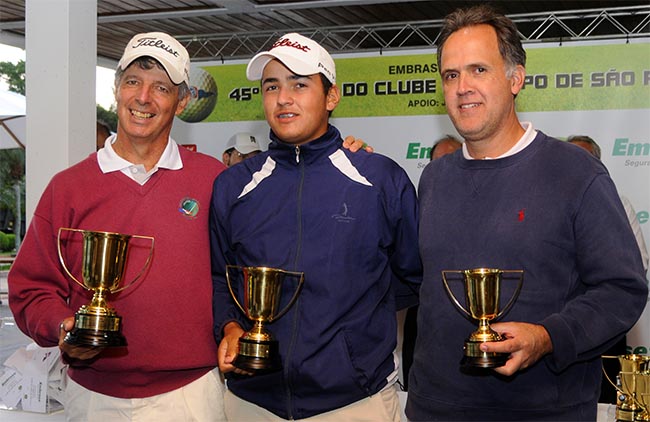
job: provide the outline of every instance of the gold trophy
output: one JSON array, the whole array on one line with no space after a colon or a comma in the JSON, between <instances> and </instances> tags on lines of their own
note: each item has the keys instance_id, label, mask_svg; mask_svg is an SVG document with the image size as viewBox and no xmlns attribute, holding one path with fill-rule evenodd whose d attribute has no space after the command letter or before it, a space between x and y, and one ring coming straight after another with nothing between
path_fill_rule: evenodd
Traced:
<instances>
[{"instance_id":1,"label":"gold trophy","mask_svg":"<svg viewBox=\"0 0 650 422\"><path fill-rule=\"evenodd\" d=\"M650 356L637 354L626 354L628 355L610 356L601 356L605 359L618 359L621 369L618 376L618 382L614 383L609 377L603 367L603 372L606 378L616 389L618 393L616 408L616 420L629 422L640 421L650 421L650 409L648 405L650 391L647 389L650 388L648 377L650 376Z\"/></svg>"},{"instance_id":2,"label":"gold trophy","mask_svg":"<svg viewBox=\"0 0 650 422\"><path fill-rule=\"evenodd\" d=\"M450 270L442 271L444 285L454 304L467 316L479 321L479 326L464 343L464 356L460 364L465 367L492 368L503 366L509 357L509 353L484 352L480 350L480 345L485 342L495 342L504 340L499 334L490 328L489 321L498 318L508 311L518 296L523 282L523 270L504 270L483 268L464 270ZM519 282L513 296L503 309L499 310L501 280L510 274L518 275ZM469 311L464 308L455 297L448 283L447 274L458 274L463 276L465 298Z\"/></svg>"},{"instance_id":3,"label":"gold trophy","mask_svg":"<svg viewBox=\"0 0 650 422\"><path fill-rule=\"evenodd\" d=\"M59 259L67 275L78 284L94 293L90 304L81 306L75 315L74 329L67 333L64 341L69 344L79 346L90 346L117 347L126 345L126 340L121 333L121 318L109 304L106 300L106 296L123 290L135 283L144 273L151 262L154 241L153 237L66 228L59 228L57 241ZM83 236L82 263L82 283L70 272L63 257L61 246L61 237L62 231L80 232ZM120 287L127 258L130 238L140 238L150 240L151 246L148 257L142 269L131 282Z\"/></svg>"},{"instance_id":4,"label":"gold trophy","mask_svg":"<svg viewBox=\"0 0 650 422\"><path fill-rule=\"evenodd\" d=\"M280 360L278 342L263 324L272 322L284 315L297 299L304 281L304 272L292 272L274 268L264 267L247 267L227 265L226 272L227 283L232 297L239 308L254 324L253 328L242 335L239 340L239 349L238 354L233 363L234 367L256 374L276 371L282 368ZM286 276L297 277L298 281L294 294L285 307L279 311L282 288ZM237 271L237 278L243 279L243 305L238 301L237 296L232 287L231 274L232 270Z\"/></svg>"}]
</instances>

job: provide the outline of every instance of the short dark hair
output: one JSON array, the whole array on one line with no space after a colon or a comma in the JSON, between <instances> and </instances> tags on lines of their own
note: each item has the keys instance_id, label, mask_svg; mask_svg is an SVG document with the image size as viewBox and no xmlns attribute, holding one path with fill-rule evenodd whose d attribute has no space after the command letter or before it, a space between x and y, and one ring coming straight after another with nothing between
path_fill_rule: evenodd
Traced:
<instances>
[{"instance_id":1,"label":"short dark hair","mask_svg":"<svg viewBox=\"0 0 650 422\"><path fill-rule=\"evenodd\" d=\"M584 135L574 135L567 138L567 142L571 143L578 142L583 142L592 146L592 155L601 160L601 151L600 147L595 140L588 136Z\"/></svg>"},{"instance_id":2,"label":"short dark hair","mask_svg":"<svg viewBox=\"0 0 650 422\"><path fill-rule=\"evenodd\" d=\"M331 87L333 86L332 82L322 73L319 73L322 84L324 88L325 95L327 96ZM327 116L331 116L332 112L333 111L329 111Z\"/></svg>"},{"instance_id":3,"label":"short dark hair","mask_svg":"<svg viewBox=\"0 0 650 422\"><path fill-rule=\"evenodd\" d=\"M433 160L434 152L437 146L442 142L447 141L456 142L460 145L462 146L462 141L453 135L449 134L446 134L446 135L442 137L435 141L429 153L429 156L430 160Z\"/></svg>"},{"instance_id":4,"label":"short dark hair","mask_svg":"<svg viewBox=\"0 0 650 422\"><path fill-rule=\"evenodd\" d=\"M438 68L440 69L442 55L445 43L451 34L465 27L474 26L484 24L492 26L496 32L500 54L506 63L508 68L511 69L518 65L525 67L526 59L526 53L522 45L519 33L513 21L504 15L487 5L479 5L463 9L458 9L448 15L444 18L443 25L437 43L437 56Z\"/></svg>"},{"instance_id":5,"label":"short dark hair","mask_svg":"<svg viewBox=\"0 0 650 422\"><path fill-rule=\"evenodd\" d=\"M97 119L97 131L99 132L100 130L105 132L107 135L108 136L111 134L112 130L109 124L104 121L100 119Z\"/></svg>"}]
</instances>

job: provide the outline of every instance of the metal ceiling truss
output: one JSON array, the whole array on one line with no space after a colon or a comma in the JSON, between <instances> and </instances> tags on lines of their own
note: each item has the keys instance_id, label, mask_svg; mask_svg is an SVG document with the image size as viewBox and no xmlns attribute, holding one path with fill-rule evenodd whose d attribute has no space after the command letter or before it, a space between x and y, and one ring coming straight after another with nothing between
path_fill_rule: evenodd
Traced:
<instances>
[{"instance_id":1,"label":"metal ceiling truss","mask_svg":"<svg viewBox=\"0 0 650 422\"><path fill-rule=\"evenodd\" d=\"M508 15L518 26L523 43L579 41L601 39L626 39L650 37L650 5L639 6ZM400 23L386 23L380 24L292 29L312 38L320 43L332 53L368 51L379 51L434 48L442 23L441 19ZM246 59L260 51L268 49L272 42L287 31L274 30L223 34L202 34L176 37L191 51L192 61L236 59Z\"/></svg>"}]
</instances>

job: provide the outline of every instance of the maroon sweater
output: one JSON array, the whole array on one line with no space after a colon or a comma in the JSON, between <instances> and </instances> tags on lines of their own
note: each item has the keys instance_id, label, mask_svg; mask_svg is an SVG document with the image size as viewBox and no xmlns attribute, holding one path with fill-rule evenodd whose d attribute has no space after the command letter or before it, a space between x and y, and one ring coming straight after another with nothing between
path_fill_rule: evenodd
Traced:
<instances>
[{"instance_id":1,"label":"maroon sweater","mask_svg":"<svg viewBox=\"0 0 650 422\"><path fill-rule=\"evenodd\" d=\"M159 169L143 187L120 172L101 173L95 154L54 176L41 198L21 248L9 275L9 302L18 327L40 345L45 347L57 345L59 322L75 313L81 305L88 304L92 294L67 277L60 263L57 251L57 234L60 227L151 236L155 238L152 262L144 276L128 289L108 296L108 301L123 318L122 331L128 342L127 347L106 349L95 360L70 362L69 374L74 381L93 391L120 398L142 398L174 390L199 378L217 365L216 345L212 333L211 284L207 222L213 180L226 167L214 158L179 148L183 164L182 170ZM148 255L151 241L131 238L124 282L132 280L142 268ZM67 240L64 253L68 269L81 281L81 233L64 232Z\"/></svg>"}]
</instances>

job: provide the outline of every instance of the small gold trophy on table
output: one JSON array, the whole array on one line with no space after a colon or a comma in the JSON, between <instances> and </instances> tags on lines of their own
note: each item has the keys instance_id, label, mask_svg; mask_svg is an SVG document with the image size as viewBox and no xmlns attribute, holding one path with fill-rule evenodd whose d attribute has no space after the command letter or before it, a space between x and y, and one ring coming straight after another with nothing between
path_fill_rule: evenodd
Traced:
<instances>
[{"instance_id":1,"label":"small gold trophy on table","mask_svg":"<svg viewBox=\"0 0 650 422\"><path fill-rule=\"evenodd\" d=\"M642 407L643 411L639 413L635 420L638 422L645 422L650 421L650 369L639 373L639 377L637 381L637 389L636 393L637 399Z\"/></svg>"},{"instance_id":2,"label":"small gold trophy on table","mask_svg":"<svg viewBox=\"0 0 650 422\"><path fill-rule=\"evenodd\" d=\"M274 268L264 267L247 267L227 265L226 272L226 278L231 295L239 308L254 324L253 328L242 335L239 340L239 352L232 365L238 368L256 374L272 372L282 369L280 359L278 342L269 330L264 327L264 323L269 323L283 316L297 299L304 281L304 272L292 272ZM286 276L298 278L298 282L292 297L283 309L279 310L282 288ZM243 305L238 301L237 296L232 287L231 276L231 271L237 271L237 278L243 280Z\"/></svg>"},{"instance_id":3,"label":"small gold trophy on table","mask_svg":"<svg viewBox=\"0 0 650 422\"><path fill-rule=\"evenodd\" d=\"M639 373L639 378L637 382L637 390L636 394L641 406L643 407L643 411L638 415L636 421L640 421L645 422L650 421L650 369L646 370L646 371Z\"/></svg>"},{"instance_id":4,"label":"small gold trophy on table","mask_svg":"<svg viewBox=\"0 0 650 422\"><path fill-rule=\"evenodd\" d=\"M495 342L504 340L500 335L489 327L489 322L503 315L512 305L519 294L523 281L523 270L504 270L483 268L464 270L450 270L442 271L444 285L449 295L456 307L469 317L479 321L479 326L464 343L464 356L460 364L465 367L492 368L503 366L509 357L508 353L484 352L480 350L480 345L485 342ZM503 309L499 310L501 282L505 275L516 274L519 282L513 296ZM449 285L447 278L448 273L462 275L464 283L464 291L469 311L464 308L455 297Z\"/></svg>"},{"instance_id":5,"label":"small gold trophy on table","mask_svg":"<svg viewBox=\"0 0 650 422\"><path fill-rule=\"evenodd\" d=\"M144 273L151 261L154 241L153 237L66 228L60 228L58 232L58 253L60 261L67 275L78 284L88 290L93 291L93 296L90 303L79 308L75 315L74 329L68 332L64 340L68 344L80 346L90 346L117 347L126 345L126 340L121 333L121 318L109 304L106 300L106 296L123 290L135 283ZM140 238L150 240L151 246L148 257L142 269L131 282L120 287L127 258L130 238ZM63 231L77 232L83 234L82 265L82 283L70 272L65 262L61 247L61 235Z\"/></svg>"},{"instance_id":6,"label":"small gold trophy on table","mask_svg":"<svg viewBox=\"0 0 650 422\"><path fill-rule=\"evenodd\" d=\"M607 380L617 389L616 421L635 422L643 422L650 421L650 356L637 354L628 354L616 356L601 356L605 359L618 359L621 368L618 377L618 383L614 383L603 368L603 372Z\"/></svg>"}]
</instances>

